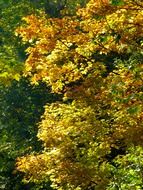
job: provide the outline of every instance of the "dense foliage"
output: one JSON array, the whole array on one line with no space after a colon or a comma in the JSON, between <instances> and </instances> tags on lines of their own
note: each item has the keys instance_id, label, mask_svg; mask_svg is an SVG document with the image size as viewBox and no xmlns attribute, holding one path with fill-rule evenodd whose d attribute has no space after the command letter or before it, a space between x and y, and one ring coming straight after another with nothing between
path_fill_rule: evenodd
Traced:
<instances>
[{"instance_id":1,"label":"dense foliage","mask_svg":"<svg viewBox=\"0 0 143 190\"><path fill-rule=\"evenodd\" d=\"M75 15L66 15L59 18L48 18L44 15L38 18L33 15L24 18L27 24L23 27L17 28L17 33L21 36L24 43L28 42L31 44L26 51L29 55L25 63L25 68L24 75L30 77L33 84L38 84L39 80L45 82L52 87L52 91L56 93L61 93L64 95L63 102L58 102L45 106L45 112L39 125L38 138L43 141L45 149L42 153L23 157L18 159L18 169L26 173L25 180L36 182L45 181L50 178L52 185L55 189L114 189L118 188L125 189L142 189L142 160L141 162L143 133L142 126L142 68L142 40L143 34L142 27L143 5L141 1L126 0L124 1L96 1L92 0L87 3L86 8L79 8ZM133 150L138 153L134 155ZM131 169L125 171L126 167ZM137 165L133 165L135 161Z\"/></svg>"},{"instance_id":2,"label":"dense foliage","mask_svg":"<svg viewBox=\"0 0 143 190\"><path fill-rule=\"evenodd\" d=\"M0 189L12 190L25 189L29 188L32 189L40 188L40 186L36 186L32 184L24 185L22 181L22 175L15 171L15 162L17 157L40 149L41 148L41 143L37 141L36 132L37 134L37 129L36 124L39 120L40 116L43 112L43 107L46 102L50 102L54 101L59 98L50 94L50 89L43 84L41 84L37 87L32 87L29 83L27 79L19 79L22 72L24 60L26 59L26 55L24 51L26 46L21 43L19 38L15 36L15 29L22 23L21 18L28 14L40 14L40 10L45 10L47 1L34 2L25 0L21 1L17 1L11 0L3 1L1 0L0 3L0 140ZM46 189L50 189L48 184ZM14 79L16 81L11 81Z\"/></svg>"},{"instance_id":3,"label":"dense foliage","mask_svg":"<svg viewBox=\"0 0 143 190\"><path fill-rule=\"evenodd\" d=\"M22 156L17 154L14 159L18 156L16 169L24 174L24 182L28 183L42 184L47 185L51 180L51 187L58 190L114 190L119 189L123 190L134 189L141 190L143 187L143 104L143 89L142 85L143 79L143 4L142 0L102 0L77 1L52 1L51 6L55 7L52 13L47 14L47 9L23 17L23 25L17 27L15 33L22 41L21 47L26 48L26 60L23 69L23 76L28 78L36 90L36 94L40 93L41 103L38 99L32 104L25 99L26 103L22 104L22 114L21 118L26 118L26 122L19 123L19 127L25 125L33 127L26 128L26 134L34 130L33 126L38 122L38 132L37 137L44 144L37 149L35 130L26 143L26 147L35 146L34 151L24 151ZM52 93L59 94L59 98L54 99L54 96L50 102L46 96L50 85ZM40 110L36 116L34 112L38 109L38 104L42 110L43 104L45 110L39 123L39 117L42 113ZM31 97L32 89L31 86L28 90L28 96ZM19 108L14 117L19 116ZM34 122L29 119L34 114ZM19 88L20 96L24 90ZM29 111L24 112L27 106ZM20 132L19 130L15 128L16 132ZM21 139L22 144L25 141ZM25 130L20 133L24 134ZM13 134L9 134L11 138ZM17 147L17 140L15 144Z\"/></svg>"},{"instance_id":4,"label":"dense foliage","mask_svg":"<svg viewBox=\"0 0 143 190\"><path fill-rule=\"evenodd\" d=\"M26 0L17 1L13 0L0 0L0 140L0 189L12 190L25 189L51 189L49 186L49 182L36 185L32 183L25 185L22 181L22 175L15 171L15 162L17 157L31 152L38 151L42 148L41 143L38 141L36 136L37 132L37 127L36 123L39 121L40 117L44 110L43 107L47 102L53 102L62 98L49 93L51 89L44 84L40 84L36 87L32 87L29 83L27 79L20 79L22 73L24 60L27 58L26 54L24 51L28 44L22 44L19 38L15 36L15 29L22 24L22 20L21 20L23 16L32 14L36 15L40 15L43 10L47 15L58 16L60 10L60 6L65 6L67 2L61 1L52 1L42 0L38 1ZM73 10L75 6L68 2L68 9ZM13 79L17 81L12 82Z\"/></svg>"}]
</instances>

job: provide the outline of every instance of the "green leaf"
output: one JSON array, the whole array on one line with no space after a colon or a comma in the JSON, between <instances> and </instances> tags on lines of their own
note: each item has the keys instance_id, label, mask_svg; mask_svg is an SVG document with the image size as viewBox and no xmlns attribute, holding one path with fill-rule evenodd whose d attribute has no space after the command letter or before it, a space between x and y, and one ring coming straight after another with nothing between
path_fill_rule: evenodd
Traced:
<instances>
[{"instance_id":1,"label":"green leaf","mask_svg":"<svg viewBox=\"0 0 143 190\"><path fill-rule=\"evenodd\" d=\"M120 6L124 4L124 1L122 0L112 0L111 2L113 6Z\"/></svg>"},{"instance_id":2,"label":"green leaf","mask_svg":"<svg viewBox=\"0 0 143 190\"><path fill-rule=\"evenodd\" d=\"M141 111L141 107L139 106L134 106L132 107L131 107L127 109L128 113L133 114L135 114Z\"/></svg>"}]
</instances>

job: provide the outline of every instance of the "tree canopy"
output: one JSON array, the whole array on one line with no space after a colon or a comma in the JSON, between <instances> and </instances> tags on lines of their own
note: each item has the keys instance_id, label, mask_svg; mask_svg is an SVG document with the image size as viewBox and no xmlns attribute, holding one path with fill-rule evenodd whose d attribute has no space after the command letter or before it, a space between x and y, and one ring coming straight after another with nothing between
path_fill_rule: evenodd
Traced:
<instances>
[{"instance_id":1,"label":"tree canopy","mask_svg":"<svg viewBox=\"0 0 143 190\"><path fill-rule=\"evenodd\" d=\"M43 141L44 149L41 153L28 155L18 159L17 167L20 171L25 172L25 180L37 183L51 179L53 188L62 190L69 189L77 190L84 189L114 189L118 188L125 189L135 188L142 189L142 160L141 162L143 133L142 126L142 56L142 40L143 34L142 27L143 5L141 1L126 0L122 1L112 1L106 0L100 1L90 0L85 7L77 9L75 15L61 14L61 18L49 18L45 15L38 17L31 15L23 18L25 22L24 26L19 27L15 33L20 35L24 43L30 43L26 51L28 55L25 64L24 75L29 77L32 84L37 84L41 81L52 87L52 92L56 93L63 94L63 101L45 105L45 112L39 124L38 138ZM134 163L134 159L139 162L138 169L130 167ZM133 154L134 149L138 154ZM131 169L125 171L126 167Z\"/></svg>"},{"instance_id":2,"label":"tree canopy","mask_svg":"<svg viewBox=\"0 0 143 190\"><path fill-rule=\"evenodd\" d=\"M36 88L42 84L45 85L42 92L45 92L45 88L51 88L51 92L59 97L50 101L44 99L42 95L41 110L44 103L44 112L40 120L35 118L38 125L37 137L43 145L37 150L25 153L17 158L16 169L24 174L24 183L46 184L50 182L53 189L62 190L114 190L118 189L125 190L135 189L139 190L143 188L143 108L142 104L143 98L143 88L142 86L143 78L143 0L100 0L78 1L57 1L51 1L51 6L55 7L53 12L47 14L48 8L39 11L37 14L33 13L23 17L21 25L15 31L15 35L21 40L26 53L25 60L22 70L22 76L28 79L32 85ZM36 98L36 106L36 110L38 101ZM34 106L30 104L30 108Z\"/></svg>"}]
</instances>

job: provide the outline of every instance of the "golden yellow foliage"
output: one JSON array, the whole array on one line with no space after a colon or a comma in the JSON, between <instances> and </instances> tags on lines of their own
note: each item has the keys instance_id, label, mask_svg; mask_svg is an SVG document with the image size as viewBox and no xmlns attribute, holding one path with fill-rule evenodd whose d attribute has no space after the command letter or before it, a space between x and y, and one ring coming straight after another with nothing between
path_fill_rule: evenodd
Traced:
<instances>
[{"instance_id":1,"label":"golden yellow foliage","mask_svg":"<svg viewBox=\"0 0 143 190\"><path fill-rule=\"evenodd\" d=\"M143 108L142 104L143 98L142 86L143 78L143 71L142 60L132 56L134 51L138 54L142 54L143 20L143 5L141 1L126 0L122 1L115 5L112 1L106 0L90 0L84 8L78 10L76 15L70 17L66 16L62 18L47 18L44 14L42 18L36 18L34 15L24 18L27 24L17 29L17 33L21 36L23 41L30 44L27 50L28 57L26 61L24 75L29 76L32 83L36 84L40 81L45 82L52 87L53 93L63 93L63 102L59 102L45 106L45 112L39 125L38 138L43 141L44 146L44 150L41 154L28 156L18 159L17 166L18 170L26 173L26 180L35 182L48 179L50 178L53 188L61 190L84 190L96 187L101 190L105 190L112 177L111 166L109 159L112 155L113 148L117 150L123 147L130 147L131 144L138 145L142 145L143 135L143 113ZM121 58L115 68L112 64L116 62L113 58ZM107 62L113 67L110 72L108 71ZM135 58L137 63L133 64Z\"/></svg>"}]
</instances>

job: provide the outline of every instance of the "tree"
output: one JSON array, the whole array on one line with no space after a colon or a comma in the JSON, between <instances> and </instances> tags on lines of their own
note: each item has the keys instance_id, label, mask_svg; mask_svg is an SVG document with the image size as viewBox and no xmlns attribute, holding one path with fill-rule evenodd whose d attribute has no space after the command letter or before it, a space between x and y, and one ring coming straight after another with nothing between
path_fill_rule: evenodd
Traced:
<instances>
[{"instance_id":1,"label":"tree","mask_svg":"<svg viewBox=\"0 0 143 190\"><path fill-rule=\"evenodd\" d=\"M67 5L67 2L61 1L55 1L39 0L35 1L31 0L20 0L22 1L8 0L6 1L0 0L0 68L0 140L1 138L0 147L0 189L12 190L21 189L51 189L49 186L49 182L46 184L42 184L38 185L32 184L25 185L22 181L22 175L19 173L14 171L15 165L15 161L16 157L21 156L27 153L33 152L42 149L41 144L37 139L36 135L37 131L36 122L38 122L40 116L43 112L43 106L46 102L50 102L61 99L58 95L58 97L50 93L50 88L41 83L38 87L33 87L29 84L27 79L19 79L22 77L23 63L27 56L24 51L29 44L21 44L19 37L15 36L14 32L16 28L22 24L21 18L28 14L41 15L41 11L45 11L48 17L49 15L57 17L62 9ZM68 9L72 12L75 7L72 3L68 1ZM81 2L80 0L75 2Z\"/></svg>"},{"instance_id":2,"label":"tree","mask_svg":"<svg viewBox=\"0 0 143 190\"><path fill-rule=\"evenodd\" d=\"M0 0L0 50L1 54L0 59L0 82L6 85L10 83L13 79L18 80L19 80L23 69L23 63L26 59L26 55L24 51L26 49L26 45L25 45L21 43L19 38L15 36L15 29L22 24L22 22L21 18L27 15L33 14L36 15L40 15L40 12L45 11L47 15L56 16L59 14L60 10L58 9L59 5L60 2L66 6L66 3L64 4L64 1L56 2L55 1L41 0L34 1L32 0L23 0L19 1L11 0L3 1L5 0ZM69 6L69 10L71 8L70 4ZM73 11L74 7L72 7Z\"/></svg>"},{"instance_id":3,"label":"tree","mask_svg":"<svg viewBox=\"0 0 143 190\"><path fill-rule=\"evenodd\" d=\"M21 43L19 38L15 36L14 32L16 28L22 23L21 18L27 14L39 14L46 6L46 0L34 2L28 0L24 0L20 1L10 0L4 1L0 0L0 67L0 140L1 138L0 147L0 189L12 190L21 189L31 188L38 189L42 189L42 183L39 187L32 184L26 185L23 184L21 174L14 172L15 166L15 161L18 156L38 150L41 148L41 144L37 139L36 135L37 133L36 122L38 122L40 116L43 112L43 105L48 101L54 101L59 98L49 93L50 89L43 84L41 84L37 87L33 87L29 84L27 79L23 79L23 77L20 81L24 61L26 58L26 54L24 51L26 46ZM46 189L50 189L48 183Z\"/></svg>"},{"instance_id":4,"label":"tree","mask_svg":"<svg viewBox=\"0 0 143 190\"><path fill-rule=\"evenodd\" d=\"M10 86L5 89L1 85L0 94L0 132L1 130L0 136L1 140L0 145L0 177L1 181L0 185L0 189L12 190L21 189L32 188L37 188L32 183L27 186L22 183L22 175L19 173L14 171L15 169L15 161L18 156L30 153L30 152L39 151L42 149L41 142L36 138L37 130L36 123L40 120L40 116L44 111L43 107L45 103L49 102L49 103L59 99L60 97L55 96L49 93L50 89L43 84L36 87L32 87L26 79L22 79L18 82L13 82ZM49 189L48 186L47 184L47 189ZM39 188L43 185L41 184Z\"/></svg>"},{"instance_id":5,"label":"tree","mask_svg":"<svg viewBox=\"0 0 143 190\"><path fill-rule=\"evenodd\" d=\"M24 43L31 43L27 49L28 57L25 63L25 69L24 74L30 78L32 84L37 84L42 81L51 86L54 93L63 94L63 101L45 105L45 112L39 125L38 138L43 141L44 149L41 153L35 153L18 158L17 163L17 169L25 174L25 181L39 183L51 179L53 188L61 190L72 190L103 189L114 190L118 188L125 189L129 189L129 183L131 183L131 188L142 189L142 140L143 136L142 123L142 74L143 70L142 63L142 41L143 33L142 29L143 3L139 0L128 0L112 1L106 0L100 1L90 0L84 8L79 8L75 15L66 15L59 18L48 18L44 15L39 17L32 15L24 17L25 25L17 29L16 33L20 35ZM129 171L129 175L125 171L125 167L133 166ZM127 180L124 180L120 174L123 174ZM136 166L135 160L139 160ZM132 160L129 158L132 154ZM134 155L133 150L136 151Z\"/></svg>"}]
</instances>

